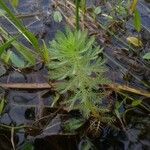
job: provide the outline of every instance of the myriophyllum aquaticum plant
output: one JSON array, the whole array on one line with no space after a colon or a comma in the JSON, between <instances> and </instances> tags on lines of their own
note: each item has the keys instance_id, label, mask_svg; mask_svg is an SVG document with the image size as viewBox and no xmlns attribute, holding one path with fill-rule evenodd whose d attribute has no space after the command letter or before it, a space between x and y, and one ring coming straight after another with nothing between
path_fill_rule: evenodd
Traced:
<instances>
[{"instance_id":1,"label":"myriophyllum aquaticum plant","mask_svg":"<svg viewBox=\"0 0 150 150\"><path fill-rule=\"evenodd\" d=\"M101 56L102 54L102 49L96 43L94 37L89 37L87 31L76 31L72 32L70 29L66 29L65 33L59 31L56 35L55 39L50 42L50 58L51 60L49 64L48 63L50 78L51 80L56 81L56 90L61 94L69 92L68 98L64 100L65 105L70 109L68 110L79 109L82 114L85 118L89 117L91 115L96 115L108 112L108 108L103 105L102 100L107 94L100 90L99 85L106 84L110 81L105 77L106 68L105 61Z\"/></svg>"}]
</instances>

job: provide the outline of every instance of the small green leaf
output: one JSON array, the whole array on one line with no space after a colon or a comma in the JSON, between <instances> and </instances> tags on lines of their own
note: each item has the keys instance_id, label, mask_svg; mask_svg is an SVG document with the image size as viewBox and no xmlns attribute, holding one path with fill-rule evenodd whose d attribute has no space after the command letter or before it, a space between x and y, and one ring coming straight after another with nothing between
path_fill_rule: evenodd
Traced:
<instances>
[{"instance_id":1,"label":"small green leaf","mask_svg":"<svg viewBox=\"0 0 150 150\"><path fill-rule=\"evenodd\" d=\"M141 24L141 18L140 14L138 10L135 10L134 15L134 26L138 33L139 32L141 31L142 22Z\"/></svg>"},{"instance_id":2,"label":"small green leaf","mask_svg":"<svg viewBox=\"0 0 150 150\"><path fill-rule=\"evenodd\" d=\"M69 131L75 131L76 130L84 124L84 120L82 119L70 119L69 121L65 123L65 129Z\"/></svg>"},{"instance_id":3,"label":"small green leaf","mask_svg":"<svg viewBox=\"0 0 150 150\"><path fill-rule=\"evenodd\" d=\"M97 15L101 13L101 7L99 6L95 8L94 13Z\"/></svg>"},{"instance_id":4,"label":"small green leaf","mask_svg":"<svg viewBox=\"0 0 150 150\"><path fill-rule=\"evenodd\" d=\"M134 107L139 105L143 102L140 100L134 100L131 105Z\"/></svg>"},{"instance_id":5,"label":"small green leaf","mask_svg":"<svg viewBox=\"0 0 150 150\"><path fill-rule=\"evenodd\" d=\"M145 59L150 60L150 52L146 53L143 57L143 59Z\"/></svg>"},{"instance_id":6,"label":"small green leaf","mask_svg":"<svg viewBox=\"0 0 150 150\"><path fill-rule=\"evenodd\" d=\"M10 0L11 5L15 8L19 5L19 0Z\"/></svg>"},{"instance_id":7,"label":"small green leaf","mask_svg":"<svg viewBox=\"0 0 150 150\"><path fill-rule=\"evenodd\" d=\"M60 12L59 11L55 11L53 17L55 22L61 22L62 20L62 16Z\"/></svg>"},{"instance_id":8,"label":"small green leaf","mask_svg":"<svg viewBox=\"0 0 150 150\"><path fill-rule=\"evenodd\" d=\"M23 59L19 58L19 56L18 56L14 53L12 53L10 57L11 61L15 67L22 68L26 67L25 66L25 63Z\"/></svg>"},{"instance_id":9,"label":"small green leaf","mask_svg":"<svg viewBox=\"0 0 150 150\"><path fill-rule=\"evenodd\" d=\"M37 51L39 50L39 45L38 40L33 33L30 32L23 24L11 11L7 6L3 0L0 0L0 6L5 10L3 11L0 10L2 16L6 18L21 34L32 44ZM4 13L5 11L6 13ZM5 14L7 13L7 15Z\"/></svg>"},{"instance_id":10,"label":"small green leaf","mask_svg":"<svg viewBox=\"0 0 150 150\"><path fill-rule=\"evenodd\" d=\"M0 104L0 116L2 114L4 107L5 104L5 100L3 99L1 99Z\"/></svg>"}]
</instances>

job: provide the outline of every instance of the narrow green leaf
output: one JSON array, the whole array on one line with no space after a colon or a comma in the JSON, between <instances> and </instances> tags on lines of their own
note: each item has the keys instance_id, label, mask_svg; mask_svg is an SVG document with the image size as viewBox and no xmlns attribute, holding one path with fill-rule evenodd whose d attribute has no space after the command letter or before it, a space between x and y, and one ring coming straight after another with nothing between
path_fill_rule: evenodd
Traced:
<instances>
[{"instance_id":1,"label":"narrow green leaf","mask_svg":"<svg viewBox=\"0 0 150 150\"><path fill-rule=\"evenodd\" d=\"M136 9L137 8L138 0L132 0L132 1L129 11L130 14L134 14L133 13Z\"/></svg>"},{"instance_id":2,"label":"narrow green leaf","mask_svg":"<svg viewBox=\"0 0 150 150\"><path fill-rule=\"evenodd\" d=\"M142 21L141 23L141 18L140 14L138 10L135 10L134 15L134 26L138 33L139 32L141 31Z\"/></svg>"},{"instance_id":3,"label":"narrow green leaf","mask_svg":"<svg viewBox=\"0 0 150 150\"><path fill-rule=\"evenodd\" d=\"M8 50L5 55L3 54L2 58L7 65L9 64L10 57L12 53L12 51Z\"/></svg>"},{"instance_id":4,"label":"narrow green leaf","mask_svg":"<svg viewBox=\"0 0 150 150\"><path fill-rule=\"evenodd\" d=\"M0 57L1 55L11 44L15 39L16 41L16 37L12 38L10 38L7 42L3 43L0 47Z\"/></svg>"},{"instance_id":5,"label":"narrow green leaf","mask_svg":"<svg viewBox=\"0 0 150 150\"><path fill-rule=\"evenodd\" d=\"M19 53L26 59L24 60L26 60L32 65L36 64L35 63L35 56L31 50L22 44L18 42L15 40L11 42L12 46L14 46L18 52ZM9 41L13 38L9 35L8 34L4 29L0 27L0 32L3 38L8 40Z\"/></svg>"},{"instance_id":6,"label":"narrow green leaf","mask_svg":"<svg viewBox=\"0 0 150 150\"><path fill-rule=\"evenodd\" d=\"M49 56L49 50L46 45L45 41L43 39L43 45L42 56L43 58L45 63L48 63L50 59Z\"/></svg>"},{"instance_id":7,"label":"narrow green leaf","mask_svg":"<svg viewBox=\"0 0 150 150\"><path fill-rule=\"evenodd\" d=\"M24 45L17 42L13 42L13 45L20 54L32 65L34 65L36 60L35 59L35 55L32 54L34 53L30 52L30 49L29 49L25 46Z\"/></svg>"},{"instance_id":8,"label":"narrow green leaf","mask_svg":"<svg viewBox=\"0 0 150 150\"><path fill-rule=\"evenodd\" d=\"M4 107L5 104L5 100L3 99L1 99L0 104L0 116L2 114Z\"/></svg>"},{"instance_id":9,"label":"narrow green leaf","mask_svg":"<svg viewBox=\"0 0 150 150\"><path fill-rule=\"evenodd\" d=\"M37 39L34 35L34 34L29 31L25 27L20 20L16 18L16 17L6 5L3 0L0 0L0 6L5 10L8 16L6 16L6 14L1 12L3 16L4 17L12 24L16 27L19 32L32 44L36 50L39 50L39 44Z\"/></svg>"}]
</instances>

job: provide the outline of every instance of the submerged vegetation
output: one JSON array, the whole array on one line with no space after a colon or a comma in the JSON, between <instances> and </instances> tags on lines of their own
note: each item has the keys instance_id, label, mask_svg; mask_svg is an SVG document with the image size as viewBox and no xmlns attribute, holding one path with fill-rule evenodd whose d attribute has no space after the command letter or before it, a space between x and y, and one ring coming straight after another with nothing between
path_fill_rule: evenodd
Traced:
<instances>
[{"instance_id":1,"label":"submerged vegetation","mask_svg":"<svg viewBox=\"0 0 150 150\"><path fill-rule=\"evenodd\" d=\"M59 135L79 136L78 149L83 150L88 150L102 147L97 144L97 138L101 139L106 129L110 130L118 134L123 131L129 142L136 143L146 130L144 125L146 121L140 123L133 119L134 114L138 112L147 119L150 112L147 100L150 98L149 90L150 86L149 74L150 76L149 62L150 58L149 45L150 30L142 25L142 17L138 8L138 0L128 1L119 0L110 2L106 0L101 2L92 2L92 6L85 0L68 0L64 1L52 0L52 19L59 24L66 22L64 27L57 31L53 39L47 42L44 38L39 37L30 31L19 18L20 14L17 12L17 8L21 2L18 0L8 1L13 8L13 11L8 7L4 0L0 0L0 18L6 19L15 30L15 34L11 34L9 30L3 26L0 27L0 115L0 133L8 129L9 136L12 150L19 149L29 150L34 148L31 141L48 136ZM22 122L18 125L14 120L9 123L2 122L9 110L9 106L15 109L23 107L27 110L23 113L31 121ZM25 137L24 144L18 147L15 135L23 131L29 138ZM15 98L11 98L10 93L17 92L22 94L21 90L25 96L26 103L22 105L23 98L16 99L18 107L16 107ZM143 132L136 133L136 139L132 139L130 134L133 125L137 124ZM28 72L36 74L38 72L42 78L37 82L32 83L32 81L28 76ZM14 75L16 80L14 83L9 82L9 74L13 71L19 73ZM22 75L26 77L22 84L17 82ZM31 105L28 94L31 99L36 101L34 105ZM7 82L2 80L8 75ZM142 36L144 29L147 35ZM130 30L135 30L133 35ZM48 94L48 100L44 100ZM34 97L35 90L37 95ZM132 111L133 115L129 115ZM0 145L1 143L1 135L0 137ZM46 23L47 27L50 24Z\"/></svg>"}]
</instances>

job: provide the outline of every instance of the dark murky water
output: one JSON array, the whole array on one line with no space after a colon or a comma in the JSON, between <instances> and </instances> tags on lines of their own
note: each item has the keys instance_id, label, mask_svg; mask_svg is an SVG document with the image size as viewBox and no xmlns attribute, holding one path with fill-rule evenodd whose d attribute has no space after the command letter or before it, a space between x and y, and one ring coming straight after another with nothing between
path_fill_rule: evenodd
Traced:
<instances>
[{"instance_id":1,"label":"dark murky water","mask_svg":"<svg viewBox=\"0 0 150 150\"><path fill-rule=\"evenodd\" d=\"M63 135L61 124L62 122L62 117L60 116L65 116L65 112L61 112L56 115L56 110L49 108L53 96L53 92L49 90L38 91L38 90L31 91L21 90L7 90L2 93L8 102L6 107L5 112L0 118L0 123L5 125L20 126L25 124L34 128L22 128L15 133L14 140L18 150L22 150L25 142L29 140L34 143L34 150L73 150L80 149L80 145L81 141L78 135ZM128 121L127 124L127 128L125 132L120 130L113 129L108 127L104 128L101 137L92 140L97 149L118 150L148 150L150 146L149 139L150 141L150 136L149 125L150 121L146 112L138 108L135 112L131 111L126 116ZM51 14L52 12L50 0L44 0L40 1L36 0L31 0L27 1L21 0L19 8L17 10L19 15L24 14L30 14L37 13L38 15L30 17L23 17L24 22L28 28L36 34L40 38L44 39L48 43L49 40L53 39L55 34L58 29L63 29L64 23L59 24L52 21L52 17ZM117 66L112 61L108 60L108 65L110 69L112 80L113 80L119 83L126 83L147 89L139 81L134 78L131 78L129 83L129 79L124 80L130 71L131 63L128 64L127 61L129 61L133 58L134 54L130 56L126 55L121 49L116 53L112 52L108 52L109 55L115 57L117 62L122 63L123 61L125 68L121 68ZM47 75L47 71L41 66L36 66L35 68L26 72L20 73L13 69L7 72L4 76L0 77L0 82L22 83L47 82L48 80ZM138 7L142 15L142 20L144 28L144 38L150 28L150 4L142 1L141 2ZM149 79L150 72L146 71L150 64L141 59L139 66L142 68L139 68L133 72L134 76L135 76L141 80L145 80L149 85L150 81L150 77ZM12 149L12 145L10 141L11 133L7 130L3 130L6 128L0 128L0 150L8 150ZM11 34L15 34L16 30L7 22L1 18L0 24L10 31ZM150 34L148 34L146 39L147 45L146 49L150 49ZM129 25L127 26L133 35L134 31L133 26ZM114 46L121 47L119 42L114 40ZM40 119L46 115L48 117L41 121ZM139 56L135 56L135 60L137 60ZM144 63L144 67L141 67L141 63ZM140 52L141 56L144 52ZM144 72L142 76L140 72ZM125 33L129 35L129 32ZM144 73L147 76L143 76ZM145 65L146 69L144 70Z\"/></svg>"}]
</instances>

